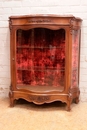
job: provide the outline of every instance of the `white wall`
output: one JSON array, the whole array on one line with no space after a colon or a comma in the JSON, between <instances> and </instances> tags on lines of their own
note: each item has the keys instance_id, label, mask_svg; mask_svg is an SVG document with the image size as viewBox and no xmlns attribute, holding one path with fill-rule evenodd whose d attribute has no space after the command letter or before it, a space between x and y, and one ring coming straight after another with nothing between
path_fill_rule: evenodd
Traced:
<instances>
[{"instance_id":1,"label":"white wall","mask_svg":"<svg viewBox=\"0 0 87 130\"><path fill-rule=\"evenodd\" d=\"M80 97L81 101L87 101L87 0L49 0L0 0L0 97L7 97L8 95L10 83L10 41L9 28L8 17L12 15L20 15L37 14L71 14L75 16L79 17L83 19L82 26L82 32L81 37L82 35L81 44L81 56L80 73L80 90L81 92Z\"/></svg>"}]
</instances>

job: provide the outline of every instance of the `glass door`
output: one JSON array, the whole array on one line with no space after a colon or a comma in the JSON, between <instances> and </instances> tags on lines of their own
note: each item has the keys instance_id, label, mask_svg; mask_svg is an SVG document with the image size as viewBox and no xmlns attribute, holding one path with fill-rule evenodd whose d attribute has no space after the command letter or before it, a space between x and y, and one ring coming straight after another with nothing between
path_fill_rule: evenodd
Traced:
<instances>
[{"instance_id":1,"label":"glass door","mask_svg":"<svg viewBox=\"0 0 87 130\"><path fill-rule=\"evenodd\" d=\"M26 30L18 29L16 35L17 35L16 42L16 78L17 86L20 86L20 88L26 87L25 88L30 90L41 91L53 90L62 91L64 90L65 82L65 30L63 29L56 30L52 30L44 28L32 28L34 29Z\"/></svg>"}]
</instances>

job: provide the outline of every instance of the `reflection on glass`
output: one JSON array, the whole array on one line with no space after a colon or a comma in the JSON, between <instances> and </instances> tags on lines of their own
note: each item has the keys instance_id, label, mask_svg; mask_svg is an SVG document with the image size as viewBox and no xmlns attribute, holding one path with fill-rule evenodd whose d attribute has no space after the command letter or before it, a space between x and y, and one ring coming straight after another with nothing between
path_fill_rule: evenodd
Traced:
<instances>
[{"instance_id":1,"label":"reflection on glass","mask_svg":"<svg viewBox=\"0 0 87 130\"><path fill-rule=\"evenodd\" d=\"M63 29L57 30L53 30L41 28L34 28L36 29L26 30L28 31L22 30L17 30L17 41L16 48L17 54L16 52L17 76L17 84L26 84L36 86L43 86L64 87L65 75L65 30Z\"/></svg>"}]
</instances>

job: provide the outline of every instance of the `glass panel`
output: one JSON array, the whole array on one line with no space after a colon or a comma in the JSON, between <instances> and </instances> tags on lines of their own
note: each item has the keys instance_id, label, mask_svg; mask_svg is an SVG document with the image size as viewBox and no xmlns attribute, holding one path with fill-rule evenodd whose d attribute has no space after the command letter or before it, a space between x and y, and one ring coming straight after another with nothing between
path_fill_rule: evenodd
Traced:
<instances>
[{"instance_id":1,"label":"glass panel","mask_svg":"<svg viewBox=\"0 0 87 130\"><path fill-rule=\"evenodd\" d=\"M74 70L72 72L72 87L77 87L78 85L78 69Z\"/></svg>"},{"instance_id":2,"label":"glass panel","mask_svg":"<svg viewBox=\"0 0 87 130\"><path fill-rule=\"evenodd\" d=\"M79 65L78 67L79 57L79 32L80 34L79 30L77 31L74 30L73 32L73 36L72 49L72 87L78 87L78 71L79 71L78 69Z\"/></svg>"},{"instance_id":3,"label":"glass panel","mask_svg":"<svg viewBox=\"0 0 87 130\"><path fill-rule=\"evenodd\" d=\"M56 30L52 30L44 28L35 28L25 31L27 30L17 30L17 36L16 55L17 73L17 84L22 85L24 84L32 87L37 86L46 86L47 89L49 86L53 88L53 87L57 87L61 89L62 90L64 89L65 75L65 31L64 29Z\"/></svg>"}]
</instances>

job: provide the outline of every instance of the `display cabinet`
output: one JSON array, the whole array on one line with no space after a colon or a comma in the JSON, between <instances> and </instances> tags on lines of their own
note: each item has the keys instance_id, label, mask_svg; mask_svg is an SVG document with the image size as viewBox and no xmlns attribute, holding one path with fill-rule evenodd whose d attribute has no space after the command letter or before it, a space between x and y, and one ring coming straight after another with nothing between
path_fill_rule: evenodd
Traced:
<instances>
[{"instance_id":1,"label":"display cabinet","mask_svg":"<svg viewBox=\"0 0 87 130\"><path fill-rule=\"evenodd\" d=\"M14 107L14 101L21 98L39 105L41 104L55 102L53 101L58 101L65 102L67 107L67 110L70 110L70 106L73 101L77 103L79 102L79 96L80 92L79 87L79 78L80 56L80 52L81 24L82 20L79 18L77 18L72 15L62 15L64 16L56 15L27 15L23 16L11 16L9 17L10 39L10 50L11 72L11 83L9 95L10 99L10 105Z\"/></svg>"}]
</instances>

